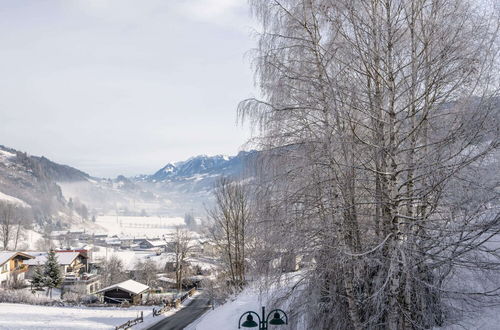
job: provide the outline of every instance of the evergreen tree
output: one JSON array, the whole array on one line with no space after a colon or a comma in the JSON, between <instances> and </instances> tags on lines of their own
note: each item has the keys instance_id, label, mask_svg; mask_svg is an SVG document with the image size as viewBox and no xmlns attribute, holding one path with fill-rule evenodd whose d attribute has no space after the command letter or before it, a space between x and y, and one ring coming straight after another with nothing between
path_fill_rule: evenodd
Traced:
<instances>
[{"instance_id":1,"label":"evergreen tree","mask_svg":"<svg viewBox=\"0 0 500 330\"><path fill-rule=\"evenodd\" d=\"M34 293L37 289L41 289L43 288L45 284L45 280L41 270L41 266L37 266L34 273L33 278L31 282L32 288L32 292Z\"/></svg>"},{"instance_id":2,"label":"evergreen tree","mask_svg":"<svg viewBox=\"0 0 500 330\"><path fill-rule=\"evenodd\" d=\"M52 289L62 284L63 278L61 273L60 266L57 260L54 250L50 250L44 265L43 275L44 285L49 290L47 291L52 299Z\"/></svg>"}]
</instances>

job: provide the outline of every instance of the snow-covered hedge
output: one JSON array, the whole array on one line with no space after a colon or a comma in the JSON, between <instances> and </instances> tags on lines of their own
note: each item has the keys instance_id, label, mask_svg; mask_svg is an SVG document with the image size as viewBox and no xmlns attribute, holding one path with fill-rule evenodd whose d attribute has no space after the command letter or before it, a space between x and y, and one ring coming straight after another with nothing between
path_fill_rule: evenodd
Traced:
<instances>
[{"instance_id":1,"label":"snow-covered hedge","mask_svg":"<svg viewBox=\"0 0 500 330\"><path fill-rule=\"evenodd\" d=\"M0 303L23 303L35 305L54 305L61 306L65 305L63 302L51 299L49 297L41 296L36 296L28 291L24 290L0 290Z\"/></svg>"}]
</instances>

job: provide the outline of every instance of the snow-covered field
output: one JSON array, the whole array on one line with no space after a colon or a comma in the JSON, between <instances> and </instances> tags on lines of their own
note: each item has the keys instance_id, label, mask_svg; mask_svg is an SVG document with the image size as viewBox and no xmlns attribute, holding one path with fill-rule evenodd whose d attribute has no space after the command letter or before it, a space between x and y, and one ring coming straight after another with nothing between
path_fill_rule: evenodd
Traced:
<instances>
[{"instance_id":1,"label":"snow-covered field","mask_svg":"<svg viewBox=\"0 0 500 330\"><path fill-rule=\"evenodd\" d=\"M191 302L193 298L189 298L177 309L172 309L157 317L152 317L152 312L153 306L138 306L126 308L112 307L66 307L44 306L22 304L0 303L0 330L22 330L26 329L35 330L43 330L47 329L56 330L64 330L115 329L115 327L135 318L139 316L142 310L144 318L144 322L133 326L133 330L144 330L166 317L171 316Z\"/></svg>"},{"instance_id":2,"label":"snow-covered field","mask_svg":"<svg viewBox=\"0 0 500 330\"><path fill-rule=\"evenodd\" d=\"M143 310L145 318L152 313L152 307L111 308L60 307L28 305L20 304L0 303L0 329L4 330L37 329L52 329L56 330L73 329L83 330L94 329L112 329L116 326L126 322L131 319L136 318Z\"/></svg>"},{"instance_id":3,"label":"snow-covered field","mask_svg":"<svg viewBox=\"0 0 500 330\"><path fill-rule=\"evenodd\" d=\"M96 224L104 229L109 235L138 236L158 237L167 234L172 233L175 229L176 226L181 226L185 224L183 217L173 217L169 218L156 216L143 217L137 216L124 216L106 215L97 217Z\"/></svg>"}]
</instances>

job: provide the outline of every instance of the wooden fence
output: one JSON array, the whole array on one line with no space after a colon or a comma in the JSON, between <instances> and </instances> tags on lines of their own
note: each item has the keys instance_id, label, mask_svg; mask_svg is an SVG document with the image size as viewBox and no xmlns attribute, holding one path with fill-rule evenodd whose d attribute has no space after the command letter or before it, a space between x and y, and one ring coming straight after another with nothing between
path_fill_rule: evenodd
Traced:
<instances>
[{"instance_id":1,"label":"wooden fence","mask_svg":"<svg viewBox=\"0 0 500 330\"><path fill-rule=\"evenodd\" d=\"M127 321L127 322L119 326L115 327L115 330L124 329L128 329L134 325L141 323L144 321L143 315L143 311L141 311L141 315L135 319Z\"/></svg>"},{"instance_id":2,"label":"wooden fence","mask_svg":"<svg viewBox=\"0 0 500 330\"><path fill-rule=\"evenodd\" d=\"M158 316L162 314L172 308L178 308L182 302L186 300L187 298L191 296L196 292L196 288L191 288L190 290L179 298L173 301L169 304L167 303L162 307L158 309L153 308L153 312L152 313L153 317Z\"/></svg>"}]
</instances>

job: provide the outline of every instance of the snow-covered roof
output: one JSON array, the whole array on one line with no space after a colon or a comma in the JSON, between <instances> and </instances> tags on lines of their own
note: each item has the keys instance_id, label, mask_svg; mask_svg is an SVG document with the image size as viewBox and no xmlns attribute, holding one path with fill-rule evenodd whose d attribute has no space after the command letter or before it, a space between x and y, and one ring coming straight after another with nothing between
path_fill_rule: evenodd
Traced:
<instances>
[{"instance_id":1,"label":"snow-covered roof","mask_svg":"<svg viewBox=\"0 0 500 330\"><path fill-rule=\"evenodd\" d=\"M109 286L98 291L95 293L99 293L107 291L114 289L120 289L124 291L128 292L132 294L139 294L149 289L149 286L146 285L135 281L130 279L120 283Z\"/></svg>"},{"instance_id":2,"label":"snow-covered roof","mask_svg":"<svg viewBox=\"0 0 500 330\"><path fill-rule=\"evenodd\" d=\"M73 229L69 231L70 233L75 234L80 234L85 232L85 230L83 229Z\"/></svg>"},{"instance_id":3,"label":"snow-covered roof","mask_svg":"<svg viewBox=\"0 0 500 330\"><path fill-rule=\"evenodd\" d=\"M144 240L144 242L149 242L152 246L157 247L159 247L167 245L168 244L164 241L160 240Z\"/></svg>"},{"instance_id":4,"label":"snow-covered roof","mask_svg":"<svg viewBox=\"0 0 500 330\"><path fill-rule=\"evenodd\" d=\"M175 284L176 282L175 280L167 277L162 276L157 279L157 280L162 282Z\"/></svg>"},{"instance_id":5,"label":"snow-covered roof","mask_svg":"<svg viewBox=\"0 0 500 330\"><path fill-rule=\"evenodd\" d=\"M4 263L18 255L20 255L26 258L26 259L33 258L32 256L21 252L9 251L2 251L4 252L0 252L0 266L4 264Z\"/></svg>"},{"instance_id":6,"label":"snow-covered roof","mask_svg":"<svg viewBox=\"0 0 500 330\"><path fill-rule=\"evenodd\" d=\"M57 250L55 255L59 264L62 265L69 265L82 253L78 252L57 252ZM37 253L36 255L31 255L35 257L36 258L26 261L25 264L30 265L35 265L33 266L41 265L45 263L47 259L48 253L40 254ZM30 253L28 252L28 254L32 254Z\"/></svg>"},{"instance_id":7,"label":"snow-covered roof","mask_svg":"<svg viewBox=\"0 0 500 330\"><path fill-rule=\"evenodd\" d=\"M51 237L63 236L68 234L70 232L66 230L62 230L64 231L52 231L50 234Z\"/></svg>"},{"instance_id":8,"label":"snow-covered roof","mask_svg":"<svg viewBox=\"0 0 500 330\"><path fill-rule=\"evenodd\" d=\"M108 244L121 244L121 242L118 238L114 237L108 237L104 239L105 243Z\"/></svg>"}]
</instances>

